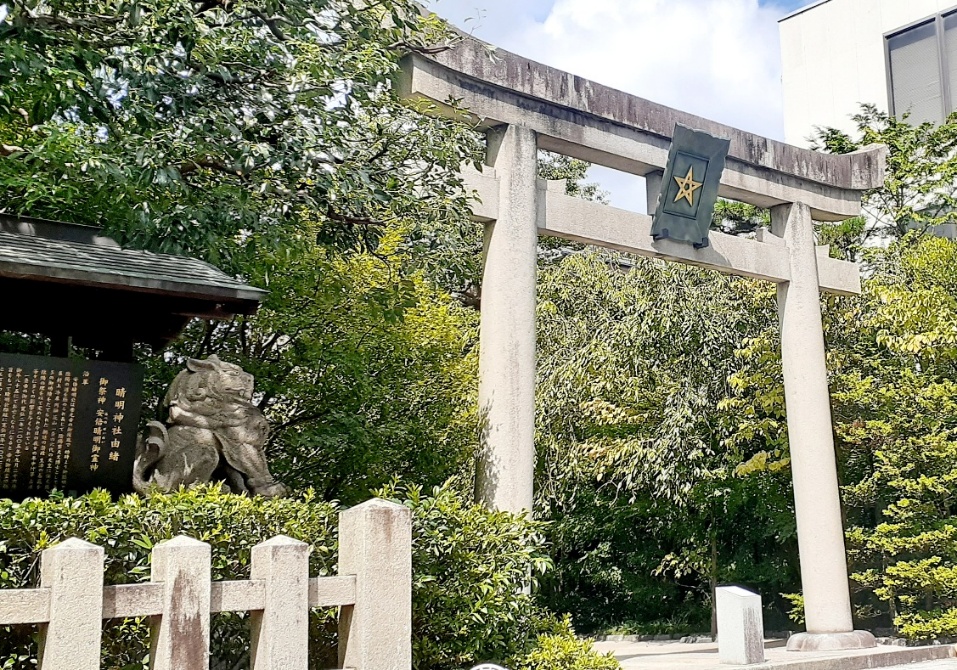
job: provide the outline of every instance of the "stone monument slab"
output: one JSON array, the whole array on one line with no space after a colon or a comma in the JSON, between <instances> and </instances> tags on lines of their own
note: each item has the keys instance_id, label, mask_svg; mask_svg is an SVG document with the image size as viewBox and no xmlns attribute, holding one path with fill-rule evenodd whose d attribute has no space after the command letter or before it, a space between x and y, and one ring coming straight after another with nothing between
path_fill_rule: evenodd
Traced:
<instances>
[{"instance_id":1,"label":"stone monument slab","mask_svg":"<svg viewBox=\"0 0 957 670\"><path fill-rule=\"evenodd\" d=\"M95 488L104 488L114 493L132 492L132 475L141 402L143 372L141 366L123 363L9 354L0 354L0 496L16 498L47 493L51 489L72 493L83 493Z\"/></svg>"}]
</instances>

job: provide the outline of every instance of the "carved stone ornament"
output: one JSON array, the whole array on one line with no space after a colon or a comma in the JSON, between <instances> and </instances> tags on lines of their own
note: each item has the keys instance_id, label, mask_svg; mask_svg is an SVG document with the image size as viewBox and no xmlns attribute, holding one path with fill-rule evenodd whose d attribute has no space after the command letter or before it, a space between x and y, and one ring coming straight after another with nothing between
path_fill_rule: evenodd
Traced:
<instances>
[{"instance_id":1,"label":"carved stone ornament","mask_svg":"<svg viewBox=\"0 0 957 670\"><path fill-rule=\"evenodd\" d=\"M148 433L139 440L134 467L133 484L136 491L144 493L150 490L173 491L182 486L194 486L221 479L232 492L273 497L287 495L287 489L270 475L264 451L269 427L265 416L252 402L254 378L237 365L224 362L213 355L204 360L188 359L186 370L181 371L170 386L162 405L169 410L166 424L153 420L147 425Z\"/></svg>"}]
</instances>

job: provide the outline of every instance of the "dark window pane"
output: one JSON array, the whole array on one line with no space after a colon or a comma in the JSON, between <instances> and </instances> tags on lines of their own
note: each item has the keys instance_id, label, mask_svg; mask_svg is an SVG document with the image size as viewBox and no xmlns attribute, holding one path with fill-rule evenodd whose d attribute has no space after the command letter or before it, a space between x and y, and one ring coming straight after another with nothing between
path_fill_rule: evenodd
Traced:
<instances>
[{"instance_id":1,"label":"dark window pane","mask_svg":"<svg viewBox=\"0 0 957 670\"><path fill-rule=\"evenodd\" d=\"M890 68L895 115L900 116L909 111L912 124L930 121L940 123L943 119L941 76L935 23L931 21L889 38Z\"/></svg>"}]
</instances>

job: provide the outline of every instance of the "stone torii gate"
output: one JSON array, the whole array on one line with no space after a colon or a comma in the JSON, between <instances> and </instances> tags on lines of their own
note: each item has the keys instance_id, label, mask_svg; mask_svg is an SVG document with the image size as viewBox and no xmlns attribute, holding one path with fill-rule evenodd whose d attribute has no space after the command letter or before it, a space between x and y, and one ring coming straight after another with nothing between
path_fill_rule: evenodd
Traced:
<instances>
[{"instance_id":1,"label":"stone torii gate","mask_svg":"<svg viewBox=\"0 0 957 670\"><path fill-rule=\"evenodd\" d=\"M815 244L813 221L840 221L860 214L862 192L883 184L886 148L873 146L851 155L828 155L801 149L674 110L466 38L453 49L435 56L407 55L397 85L406 100L429 102L435 113L451 113L445 102L459 99L488 138L486 170L467 173L467 184L481 195L473 217L485 225L485 259L482 300L479 402L484 422L476 485L478 498L489 506L514 512L533 509L536 356L536 293L537 237L547 235L777 283L783 370L802 579L808 633L791 637L789 650L852 649L875 645L873 635L853 629L820 308L820 291L846 295L861 293L859 266L833 258ZM706 248L651 237L652 217L566 196L562 185L537 180L537 154L541 148L647 178L650 204L656 201L675 123L732 140L719 195L771 209L771 228L752 240L712 232Z\"/></svg>"}]
</instances>

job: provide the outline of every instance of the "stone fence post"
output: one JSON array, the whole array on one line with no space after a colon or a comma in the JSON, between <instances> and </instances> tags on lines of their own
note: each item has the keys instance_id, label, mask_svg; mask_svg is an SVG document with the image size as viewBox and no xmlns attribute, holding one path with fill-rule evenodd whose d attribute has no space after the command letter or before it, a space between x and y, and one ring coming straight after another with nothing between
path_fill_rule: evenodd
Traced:
<instances>
[{"instance_id":1,"label":"stone fence post","mask_svg":"<svg viewBox=\"0 0 957 670\"><path fill-rule=\"evenodd\" d=\"M339 575L356 575L355 605L342 608L339 626L339 667L360 670L411 670L411 511L403 506L376 498L341 513L339 529Z\"/></svg>"},{"instance_id":2,"label":"stone fence post","mask_svg":"<svg viewBox=\"0 0 957 670\"><path fill-rule=\"evenodd\" d=\"M251 670L308 670L309 624L309 544L284 536L277 536L252 548L251 580L261 580L264 584L264 608L251 614L252 639L251 646Z\"/></svg>"},{"instance_id":3,"label":"stone fence post","mask_svg":"<svg viewBox=\"0 0 957 670\"><path fill-rule=\"evenodd\" d=\"M76 538L71 538L41 553L41 587L50 590L48 623L41 625L40 670L98 670L100 666L103 594L104 549Z\"/></svg>"},{"instance_id":4,"label":"stone fence post","mask_svg":"<svg viewBox=\"0 0 957 670\"><path fill-rule=\"evenodd\" d=\"M184 536L180 536L156 545L152 553L151 582L163 584L161 615L152 618L151 670L205 670L209 668L210 650L211 551L209 544Z\"/></svg>"}]
</instances>

